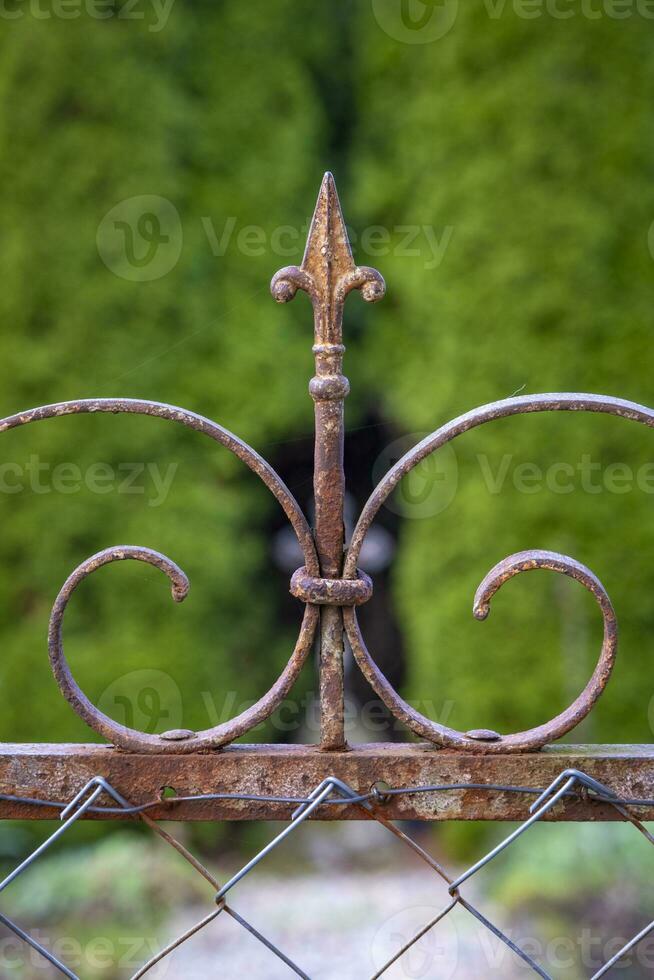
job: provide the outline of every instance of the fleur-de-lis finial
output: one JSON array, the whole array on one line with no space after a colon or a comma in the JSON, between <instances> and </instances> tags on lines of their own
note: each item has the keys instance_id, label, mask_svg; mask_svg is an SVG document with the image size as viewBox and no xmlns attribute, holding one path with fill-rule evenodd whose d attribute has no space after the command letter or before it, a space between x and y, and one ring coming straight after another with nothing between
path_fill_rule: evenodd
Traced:
<instances>
[{"instance_id":1,"label":"fleur-de-lis finial","mask_svg":"<svg viewBox=\"0 0 654 980\"><path fill-rule=\"evenodd\" d=\"M270 291L278 302L289 302L300 289L310 296L314 314L314 347L316 371L309 388L315 407L314 497L315 503L315 539L323 577L333 579L342 575L344 539L343 518L345 483L343 466L344 420L344 400L349 391L349 384L342 372L344 348L342 341L343 306L347 295L354 289L360 290L365 301L376 302L385 295L385 283L380 273L370 267L358 267L354 261L333 176L328 172L324 176L318 197L301 266L284 267L273 278ZM321 611L320 681L321 691L321 743L324 748L343 749L345 745L343 718L343 636L342 613L338 607L324 606Z\"/></svg>"},{"instance_id":2,"label":"fleur-de-lis finial","mask_svg":"<svg viewBox=\"0 0 654 980\"><path fill-rule=\"evenodd\" d=\"M291 266L282 269L273 277L271 288L274 298L279 302L286 302L294 298L298 289L308 293L314 305L316 344L340 344L342 340L342 308L347 294L354 289L360 289L365 300L372 303L380 300L385 295L385 283L379 272L369 267L357 267L354 261L333 176L328 171L323 178L312 221L301 267Z\"/></svg>"}]
</instances>

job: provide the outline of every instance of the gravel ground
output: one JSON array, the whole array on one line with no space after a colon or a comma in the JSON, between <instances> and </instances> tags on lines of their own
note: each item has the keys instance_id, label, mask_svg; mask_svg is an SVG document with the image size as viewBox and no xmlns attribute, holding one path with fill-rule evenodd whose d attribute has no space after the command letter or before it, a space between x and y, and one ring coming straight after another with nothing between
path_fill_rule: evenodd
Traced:
<instances>
[{"instance_id":1,"label":"gravel ground","mask_svg":"<svg viewBox=\"0 0 654 980\"><path fill-rule=\"evenodd\" d=\"M446 888L432 872L399 868L375 873L324 872L318 875L271 877L258 872L256 881L244 882L233 890L231 902L235 909L274 942L314 980L353 980L372 976L412 936L439 913L448 901ZM390 979L417 978L440 980L461 980L487 978L507 980L530 975L506 948L462 909L455 909L384 975ZM286 980L295 974L229 917L221 915L151 973L155 979L205 980L210 977ZM170 925L170 934L181 933L207 914L206 908L187 910Z\"/></svg>"}]
</instances>

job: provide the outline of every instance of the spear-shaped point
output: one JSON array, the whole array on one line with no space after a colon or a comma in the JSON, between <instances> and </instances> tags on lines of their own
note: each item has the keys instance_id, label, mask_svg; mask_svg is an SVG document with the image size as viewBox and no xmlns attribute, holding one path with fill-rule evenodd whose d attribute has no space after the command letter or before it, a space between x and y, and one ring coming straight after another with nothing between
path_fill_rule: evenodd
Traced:
<instances>
[{"instance_id":1,"label":"spear-shaped point","mask_svg":"<svg viewBox=\"0 0 654 980\"><path fill-rule=\"evenodd\" d=\"M384 280L376 270L365 267L359 267L355 264L333 175L328 171L324 175L318 196L301 266L292 266L282 269L273 277L271 288L274 298L279 302L286 302L293 299L298 289L306 291L311 298L316 310L320 309L328 321L340 321L344 299L351 290L360 289L365 300L369 302L375 302L382 298L385 292Z\"/></svg>"},{"instance_id":2,"label":"spear-shaped point","mask_svg":"<svg viewBox=\"0 0 654 980\"><path fill-rule=\"evenodd\" d=\"M312 277L317 291L324 296L329 294L335 281L356 269L333 175L328 171L324 176L317 200L308 236L301 268Z\"/></svg>"}]
</instances>

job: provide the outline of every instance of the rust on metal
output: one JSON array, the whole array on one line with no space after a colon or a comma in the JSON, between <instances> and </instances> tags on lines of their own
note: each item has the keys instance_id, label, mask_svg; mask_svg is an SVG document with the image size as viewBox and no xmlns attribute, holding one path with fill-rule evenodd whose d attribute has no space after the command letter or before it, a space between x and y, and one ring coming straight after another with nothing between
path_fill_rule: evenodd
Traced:
<instances>
[{"instance_id":1,"label":"rust on metal","mask_svg":"<svg viewBox=\"0 0 654 980\"><path fill-rule=\"evenodd\" d=\"M359 569L356 579L327 579L310 576L304 565L293 574L290 585L290 592L297 598L306 603L321 605L348 606L362 605L371 598L373 590L373 583L369 576Z\"/></svg>"},{"instance_id":2,"label":"rust on metal","mask_svg":"<svg viewBox=\"0 0 654 980\"><path fill-rule=\"evenodd\" d=\"M650 745L555 745L538 752L488 756L445 749L436 751L430 743L404 744L371 744L336 753L308 745L232 745L219 752L192 755L128 753L100 745L59 744L27 745L0 745L0 795L66 801L98 771L133 804L157 803L145 812L153 820L287 820L296 806L259 800L202 799L188 802L183 797L201 794L230 793L304 798L327 776L336 776L363 794L382 781L389 787L443 786L443 790L411 795L387 796L376 810L389 819L433 821L462 820L523 820L530 804L564 769L580 769L611 788L619 798L651 798L654 781L654 747ZM564 801L547 818L556 820L616 820L615 809L581 795ZM42 819L57 816L55 810L21 804L0 797L0 818ZM315 819L329 820L366 818L359 806L321 807ZM504 784L533 788L531 795L498 789L490 792L482 787ZM126 819L118 813L86 813L84 819ZM636 810L641 819L654 820L654 805ZM161 799L161 787L172 787L178 796ZM462 784L472 784L477 788L456 788Z\"/></svg>"},{"instance_id":3,"label":"rust on metal","mask_svg":"<svg viewBox=\"0 0 654 980\"><path fill-rule=\"evenodd\" d=\"M439 725L412 708L390 684L375 662L366 645L353 606L343 610L346 632L356 660L365 677L393 715L417 735L439 745L485 754L533 751L553 741L574 728L589 712L607 684L615 657L617 642L617 626L615 614L605 589L593 573L572 558L545 551L530 551L511 556L495 566L482 583L475 599L475 616L485 618L491 598L506 580L519 572L535 568L547 568L568 575L582 583L596 598L604 618L604 638L599 660L590 682L576 701L564 712L545 724L521 733L506 736L488 729L477 729L464 733ZM654 428L654 410L640 404L607 396L581 393L549 393L515 397L482 406L454 419L433 432L406 453L387 473L373 491L362 511L354 531L342 573L346 579L354 575L365 537L379 510L404 476L429 455L461 434L485 423L509 416L549 411L582 411L614 415Z\"/></svg>"},{"instance_id":4,"label":"rust on metal","mask_svg":"<svg viewBox=\"0 0 654 980\"><path fill-rule=\"evenodd\" d=\"M211 729L196 733L180 731L155 735L137 731L115 722L96 708L76 685L63 654L62 625L64 612L72 593L83 579L102 566L118 560L133 559L144 561L161 569L171 580L174 598L180 602L188 592L188 582L183 572L167 557L147 548L123 545L110 548L84 561L68 578L55 602L49 628L49 652L56 679L67 700L88 725L116 745L133 751L159 753L188 753L222 746L243 735L270 716L290 691L311 649L318 621L318 612L315 606L306 606L296 645L286 666L269 691L238 716ZM170 420L206 435L231 451L258 475L279 502L294 530L302 550L307 569L316 576L320 571L311 531L296 500L270 465L249 446L215 422L184 409L156 402L131 399L88 399L54 404L19 413L0 421L0 432L38 421L69 415L86 413L139 414Z\"/></svg>"},{"instance_id":5,"label":"rust on metal","mask_svg":"<svg viewBox=\"0 0 654 980\"><path fill-rule=\"evenodd\" d=\"M182 570L166 556L146 548L131 546L117 546L103 551L84 561L68 578L57 597L51 614L49 630L49 654L54 676L65 698L88 726L116 745L133 751L170 753L191 752L219 747L232 741L268 718L288 694L311 648L316 628L316 612L308 605L295 649L286 666L269 691L239 715L223 723L199 732L178 729L160 734L151 734L134 730L115 721L100 711L84 694L76 683L64 654L62 632L64 615L70 598L81 582L99 568L116 561L133 560L147 563L163 571L171 582L173 600L182 602L189 592L189 582Z\"/></svg>"},{"instance_id":6,"label":"rust on metal","mask_svg":"<svg viewBox=\"0 0 654 980\"><path fill-rule=\"evenodd\" d=\"M315 404L314 488L315 516L315 539L320 565L320 574L326 579L333 580L341 577L343 564L345 475L343 465L344 441L344 401L349 391L349 382L342 372L344 350L342 324L344 302L349 292L358 288L367 302L377 302L385 293L384 279L376 270L355 265L333 177L328 172L323 179L308 237L302 265L283 268L274 277L271 284L272 295L279 302L289 302L300 289L308 294L313 305L315 373L308 388ZM346 747L344 724L343 624L341 611L336 604L324 606L321 611L320 640L320 675L321 743L325 748L342 749Z\"/></svg>"},{"instance_id":7,"label":"rust on metal","mask_svg":"<svg viewBox=\"0 0 654 980\"><path fill-rule=\"evenodd\" d=\"M550 411L605 413L654 427L654 410L632 402L596 394L554 393L520 396L481 406L441 426L414 447L388 471L366 502L344 555L344 402L350 386L343 372L343 308L347 295L356 288L369 303L383 298L386 284L378 271L354 263L333 177L324 175L301 266L284 267L272 278L271 291L278 303L292 300L299 289L307 293L313 306L315 374L309 385L315 413L314 493L316 526L312 529L297 502L273 468L255 450L219 424L188 410L158 402L121 398L86 399L42 406L0 420L0 431L63 416L100 413L144 415L173 422L211 438L243 461L262 481L281 506L299 541L305 563L291 577L290 592L305 605L298 638L284 669L269 690L237 717L201 732L181 728L154 735L122 726L98 710L78 687L64 655L63 624L66 609L80 583L112 561L135 560L152 565L168 576L175 601L183 601L190 588L184 572L169 558L147 547L116 545L82 561L65 582L54 604L48 631L51 666L62 693L86 724L110 742L109 746L0 745L0 816L48 816L48 808L19 802L15 797L65 801L98 773L115 782L128 799L148 804L148 818L205 819L284 819L292 810L259 796L303 796L328 775L366 791L377 785L461 784L461 789L414 796L377 795L387 817L419 819L523 819L526 801L500 788L489 798L488 783L546 786L564 768L580 768L626 797L646 797L654 775L653 747L553 747L549 744L573 729L590 712L611 676L617 648L617 619L606 591L593 573L573 558L540 549L516 553L493 566L474 596L474 616L483 621L498 590L516 575L541 568L574 578L594 596L603 617L604 635L597 665L581 695L557 717L528 731L508 734L481 727L462 732L437 724L412 708L388 682L367 648L357 620L356 607L371 598L373 581L357 567L365 538L380 509L403 477L425 458L469 430L500 418ZM319 633L321 734L319 746L233 746L229 744L269 717L291 690ZM344 629L359 668L395 718L426 743L347 747L344 726ZM615 808L590 800L566 800L549 815L554 819L615 819ZM348 805L319 813L324 819L359 818L361 807ZM174 787L180 795L210 794L212 799L188 801L161 799L161 787ZM256 795L254 800L215 799L216 791Z\"/></svg>"},{"instance_id":8,"label":"rust on metal","mask_svg":"<svg viewBox=\"0 0 654 980\"><path fill-rule=\"evenodd\" d=\"M546 569L569 576L584 585L597 601L603 615L604 635L599 659L593 675L580 695L567 709L545 724L520 733L503 735L491 730L479 729L464 733L454 730L429 719L406 702L390 684L374 662L365 644L352 607L345 610L345 620L348 637L359 666L373 688L395 717L399 718L416 734L440 745L469 751L495 753L530 751L556 740L577 726L590 711L606 686L615 661L617 646L617 623L611 602L602 584L589 569L569 557L552 552L535 550L516 553L494 566L481 583L475 596L473 611L477 619L484 620L489 614L492 597L511 578L523 572L539 569Z\"/></svg>"}]
</instances>

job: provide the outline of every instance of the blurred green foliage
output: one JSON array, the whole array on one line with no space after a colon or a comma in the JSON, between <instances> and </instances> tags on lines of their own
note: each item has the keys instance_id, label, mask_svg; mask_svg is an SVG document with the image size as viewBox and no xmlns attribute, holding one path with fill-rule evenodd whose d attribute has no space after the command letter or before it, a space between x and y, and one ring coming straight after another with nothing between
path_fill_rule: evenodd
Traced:
<instances>
[{"instance_id":1,"label":"blurred green foliage","mask_svg":"<svg viewBox=\"0 0 654 980\"><path fill-rule=\"evenodd\" d=\"M654 897L651 876L647 871L651 844L627 824L588 824L579 825L563 824L535 825L521 842L513 846L487 869L483 885L501 917L510 921L512 938L525 948L524 942L536 943L538 961L552 970L552 975L581 980L605 963L632 935L637 935L648 921L647 911ZM651 975L651 949L642 943L621 965L624 975L639 980Z\"/></svg>"},{"instance_id":2,"label":"blurred green foliage","mask_svg":"<svg viewBox=\"0 0 654 980\"><path fill-rule=\"evenodd\" d=\"M27 875L15 883L6 899L5 909L29 927L31 934L78 973L89 978L108 977L117 980L130 976L170 939L170 917L189 904L206 902L212 898L212 887L165 844L136 833L117 832L91 847L71 849L43 859L37 875ZM2 946L3 974L21 980L33 980L43 975L47 966L37 955L9 940Z\"/></svg>"},{"instance_id":3,"label":"blurred green foliage","mask_svg":"<svg viewBox=\"0 0 654 980\"><path fill-rule=\"evenodd\" d=\"M210 415L274 460L278 445L310 433L311 313L305 300L277 309L266 290L272 272L301 257L301 235L283 250L270 242L282 226L304 227L324 168L334 167L360 262L379 266L389 283L386 302L366 312L355 298L347 307L350 426L372 409L396 432L423 434L471 406L521 390L597 390L652 402L649 361L653 265L647 238L654 211L651 110L654 82L653 38L640 19L520 19L509 6L493 19L482 2L461 4L454 28L432 44L404 44L382 30L369 3L320 7L298 0L251 6L230 2L175 4L163 30L135 19L16 19L0 36L0 170L3 356L0 362L1 414L50 401L94 395L157 398ZM68 572L94 550L124 541L158 548L180 563L193 583L188 602L176 609L158 572L127 564L102 570L81 588L67 616L67 651L86 692L108 710L112 692L138 698L150 676L137 722L169 728L156 699L172 685L176 725L206 727L262 692L277 674L295 639L292 625L278 622L282 578L273 576L267 531L277 505L240 464L207 440L157 420L101 417L55 420L3 435L3 458L26 470L33 455L48 466L149 465L174 478L162 506L147 479L144 493L3 493L0 568L3 704L0 735L7 740L89 739L89 733L55 691L44 646L49 608ZM457 491L447 509L428 519L405 507L394 574L395 608L406 637L408 698L453 726L514 730L545 720L570 701L591 673L601 638L599 614L577 585L543 575L509 583L483 627L469 616L474 588L494 561L525 546L561 550L590 565L613 595L621 625L621 658L608 694L577 738L648 740L648 638L654 623L647 555L654 541L650 493L588 493L523 492L513 483L517 466L622 462L636 469L652 460L650 434L616 419L576 416L507 420L469 434L455 446ZM183 239L179 260L167 274L148 282L121 278L96 236L105 216L123 201L144 195L165 198L178 212ZM389 233L390 246L377 247L364 233L376 224ZM506 468L500 492L488 486ZM407 248L405 226L419 231ZM293 487L303 505L310 490Z\"/></svg>"},{"instance_id":4,"label":"blurred green foliage","mask_svg":"<svg viewBox=\"0 0 654 980\"><path fill-rule=\"evenodd\" d=\"M432 227L446 247L435 268L423 234L414 243L421 253L411 258L394 251L380 263L389 284L389 300L380 306L359 347L370 386L382 398L383 413L406 431L425 433L474 406L522 391L600 391L652 404L651 369L653 266L647 235L654 215L654 185L651 179L654 133L649 123L654 86L653 35L642 19L589 19L520 18L507 3L501 16L490 18L487 3L465 3L449 33L433 44L401 44L381 31L370 31L366 9L360 10L358 88L364 108L353 145L350 218L360 225ZM654 622L649 554L654 541L651 488L613 482L615 462L651 478L652 442L648 429L608 417L564 414L510 419L488 425L457 439L441 467L450 486L458 471L458 489L449 507L431 519L410 519L421 511L407 503L394 579L397 610L408 642L408 697L458 728L485 726L511 732L547 720L573 699L590 676L601 645L601 616L580 585L542 573L511 582L495 600L489 620L481 626L469 614L475 589L494 562L523 548L547 548L569 554L593 568L614 600L620 625L620 652L614 678L592 717L573 735L575 740L650 741L650 639ZM425 468L412 476L414 494L439 475ZM543 477L522 481L525 463L538 466ZM572 478L550 467L565 463Z\"/></svg>"},{"instance_id":5,"label":"blurred green foliage","mask_svg":"<svg viewBox=\"0 0 654 980\"><path fill-rule=\"evenodd\" d=\"M2 415L38 403L94 395L129 395L178 403L222 421L259 448L310 426L311 408L303 382L310 360L307 310L278 311L266 284L280 261L268 254L245 257L232 245L222 257L212 252L203 221L220 236L227 218L270 231L283 222L302 222L324 154L325 119L306 64L323 56L319 30L307 38L292 3L275 5L252 20L243 5L222 3L175 9L166 30L154 34L139 20L15 20L1 37L3 233L0 246L6 282L0 299ZM58 695L49 674L44 641L49 606L65 578L84 556L113 543L141 542L171 555L189 574L193 590L184 607L173 607L165 580L144 566L110 567L84 586L69 613L68 646L72 663L89 696L96 699L119 678L122 694L138 699L141 680L123 676L137 669L160 670L165 691L177 689L185 726L207 727L266 690L287 658L296 637L284 628L272 629L275 590L267 585L269 544L260 528L277 505L253 476L224 450L200 437L156 420L106 417L57 420L5 435L2 459L19 465L27 484L31 457L50 468L39 478L50 491L1 494L2 681L7 692L0 730L8 740L86 739L90 735ZM174 202L183 228L183 248L177 266L157 281L127 281L109 269L99 254L95 235L105 213L127 198L154 194ZM146 477L135 482L146 493L107 492L52 493L54 468L72 461L85 474L99 460L125 481L129 466L151 464L175 475L164 507ZM136 721L165 730L168 720L145 707ZM246 49L227 39L247 39Z\"/></svg>"}]
</instances>

